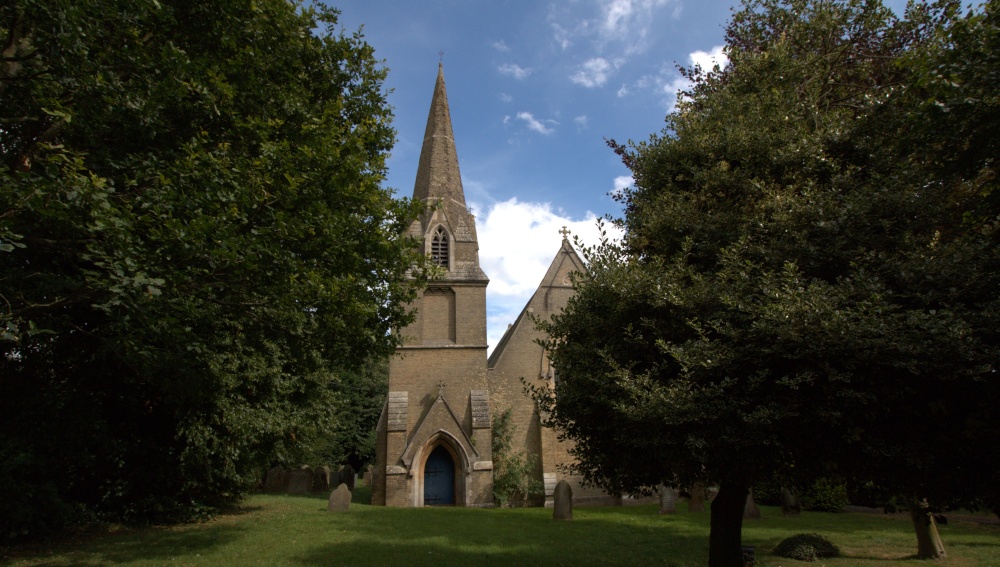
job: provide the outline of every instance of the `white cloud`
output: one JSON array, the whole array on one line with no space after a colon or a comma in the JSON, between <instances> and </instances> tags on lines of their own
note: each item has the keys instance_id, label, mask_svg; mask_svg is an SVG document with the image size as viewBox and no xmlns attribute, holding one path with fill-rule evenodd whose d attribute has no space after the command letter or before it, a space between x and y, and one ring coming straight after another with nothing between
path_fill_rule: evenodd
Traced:
<instances>
[{"instance_id":1,"label":"white cloud","mask_svg":"<svg viewBox=\"0 0 1000 567\"><path fill-rule=\"evenodd\" d=\"M634 180L632 176L619 176L614 179L613 186L614 187L610 194L614 195L618 195L625 189L630 186L634 184Z\"/></svg>"},{"instance_id":2,"label":"white cloud","mask_svg":"<svg viewBox=\"0 0 1000 567\"><path fill-rule=\"evenodd\" d=\"M505 75L513 76L516 79L520 80L525 78L532 73L532 69L528 68L523 68L516 64L505 64L498 67L499 72Z\"/></svg>"},{"instance_id":3,"label":"white cloud","mask_svg":"<svg viewBox=\"0 0 1000 567\"><path fill-rule=\"evenodd\" d=\"M729 62L728 58L724 52L724 46L718 45L712 48L709 52L699 50L689 54L689 62L692 67L697 65L707 72L712 70L717 63L723 69L727 66Z\"/></svg>"},{"instance_id":4,"label":"white cloud","mask_svg":"<svg viewBox=\"0 0 1000 567\"><path fill-rule=\"evenodd\" d=\"M554 129L545 124L558 125L554 120L546 120L542 121L535 118L532 113L523 111L517 114L517 118L525 122L530 130L543 134L550 134L554 132Z\"/></svg>"},{"instance_id":5,"label":"white cloud","mask_svg":"<svg viewBox=\"0 0 1000 567\"><path fill-rule=\"evenodd\" d=\"M643 53L651 44L651 39L657 36L654 32L662 18L657 18L661 14L676 20L680 15L681 0L591 0L584 2L575 2L553 5L549 15L555 41L565 50L578 39L590 40L598 52L610 48L625 54Z\"/></svg>"},{"instance_id":6,"label":"white cloud","mask_svg":"<svg viewBox=\"0 0 1000 567\"><path fill-rule=\"evenodd\" d=\"M654 88L664 95L664 104L669 112L675 110L680 91L691 90L693 83L678 73L673 67L666 67L656 76L651 75L643 76L633 84L638 89ZM688 54L687 66L691 68L699 66L705 71L711 71L717 63L723 70L730 62L725 54L723 45L713 46L709 51L698 50Z\"/></svg>"},{"instance_id":7,"label":"white cloud","mask_svg":"<svg viewBox=\"0 0 1000 567\"><path fill-rule=\"evenodd\" d=\"M492 45L495 50L502 52L509 52L510 48L506 45L505 41L501 39L501 40L493 42Z\"/></svg>"},{"instance_id":8,"label":"white cloud","mask_svg":"<svg viewBox=\"0 0 1000 567\"><path fill-rule=\"evenodd\" d=\"M678 101L679 93L692 87L692 83L685 77L678 75L674 77L672 81L662 86L663 93L666 95L666 105L668 108L668 112L672 112L676 107Z\"/></svg>"},{"instance_id":9,"label":"white cloud","mask_svg":"<svg viewBox=\"0 0 1000 567\"><path fill-rule=\"evenodd\" d=\"M628 33L629 24L636 7L637 2L630 0L611 0L602 6L604 19L602 23L602 28L605 34L614 35Z\"/></svg>"},{"instance_id":10,"label":"white cloud","mask_svg":"<svg viewBox=\"0 0 1000 567\"><path fill-rule=\"evenodd\" d=\"M581 129L585 129L588 125L589 119L587 115L582 115L574 118L574 123Z\"/></svg>"},{"instance_id":11,"label":"white cloud","mask_svg":"<svg viewBox=\"0 0 1000 567\"><path fill-rule=\"evenodd\" d=\"M477 230L480 247L480 265L490 279L487 289L487 333L490 350L496 346L509 324L513 322L537 288L559 248L562 237L558 231L564 226L588 245L598 244L600 238L595 215L589 212L584 219L574 220L553 209L549 203L519 202L515 197L507 201L494 204L487 210L475 203L469 203L477 217ZM606 227L610 235L617 236L612 227Z\"/></svg>"},{"instance_id":12,"label":"white cloud","mask_svg":"<svg viewBox=\"0 0 1000 567\"><path fill-rule=\"evenodd\" d=\"M564 51L572 45L572 42L570 38L571 32L557 23L552 24L554 35L554 40L560 47Z\"/></svg>"},{"instance_id":13,"label":"white cloud","mask_svg":"<svg viewBox=\"0 0 1000 567\"><path fill-rule=\"evenodd\" d=\"M570 76L570 80L587 88L593 88L603 86L607 81L611 73L623 63L621 59L610 61L601 57L597 57L588 60L581 64L577 72Z\"/></svg>"},{"instance_id":14,"label":"white cloud","mask_svg":"<svg viewBox=\"0 0 1000 567\"><path fill-rule=\"evenodd\" d=\"M627 96L629 94L629 90L626 84L622 84L622 85L617 92L617 96L620 98Z\"/></svg>"},{"instance_id":15,"label":"white cloud","mask_svg":"<svg viewBox=\"0 0 1000 567\"><path fill-rule=\"evenodd\" d=\"M501 101L501 102L508 103L512 102L513 98L510 94L506 93L500 93L498 96Z\"/></svg>"}]
</instances>

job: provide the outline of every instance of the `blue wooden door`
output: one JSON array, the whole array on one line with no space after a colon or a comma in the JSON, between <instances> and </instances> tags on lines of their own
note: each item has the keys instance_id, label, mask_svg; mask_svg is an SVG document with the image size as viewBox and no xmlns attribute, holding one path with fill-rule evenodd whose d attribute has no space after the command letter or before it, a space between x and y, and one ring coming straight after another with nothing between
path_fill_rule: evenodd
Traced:
<instances>
[{"instance_id":1,"label":"blue wooden door","mask_svg":"<svg viewBox=\"0 0 1000 567\"><path fill-rule=\"evenodd\" d=\"M424 467L424 505L455 505L455 465L450 453L444 447L439 445L431 453L428 457Z\"/></svg>"}]
</instances>

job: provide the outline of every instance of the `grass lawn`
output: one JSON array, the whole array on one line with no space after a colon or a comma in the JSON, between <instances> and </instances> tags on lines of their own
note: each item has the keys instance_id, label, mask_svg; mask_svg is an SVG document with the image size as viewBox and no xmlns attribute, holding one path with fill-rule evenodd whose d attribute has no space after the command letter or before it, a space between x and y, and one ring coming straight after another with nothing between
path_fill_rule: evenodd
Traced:
<instances>
[{"instance_id":1,"label":"grass lawn","mask_svg":"<svg viewBox=\"0 0 1000 567\"><path fill-rule=\"evenodd\" d=\"M526 565L576 566L593 565L649 565L704 566L707 562L709 513L657 514L657 506L598 508L575 508L573 522L554 522L548 509L493 510L453 508L391 509L354 503L348 513L327 513L326 498L261 495L248 498L240 508L202 524L134 530L116 530L51 544L0 550L0 564L16 566L95 566L99 565L172 566L317 565L386 566L495 565L507 567ZM778 508L762 507L764 519L744 522L743 544L755 546L759 566L822 565L835 566L926 565L947 567L1000 566L1000 526L953 521L940 529L949 558L938 563L912 560L916 541L909 521L901 517L851 513L835 514L805 512L799 518L783 518ZM771 548L784 538L802 532L822 533L839 546L846 557L808 564L769 555ZM360 488L355 500L364 498Z\"/></svg>"}]
</instances>

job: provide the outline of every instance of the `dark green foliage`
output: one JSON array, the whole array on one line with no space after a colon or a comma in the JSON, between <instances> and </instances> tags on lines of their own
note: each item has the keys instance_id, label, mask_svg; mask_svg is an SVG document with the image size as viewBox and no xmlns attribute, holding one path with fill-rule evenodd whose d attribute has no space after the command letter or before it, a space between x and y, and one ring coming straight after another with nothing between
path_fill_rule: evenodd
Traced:
<instances>
[{"instance_id":1,"label":"dark green foliage","mask_svg":"<svg viewBox=\"0 0 1000 567\"><path fill-rule=\"evenodd\" d=\"M366 466L375 462L375 428L385 401L388 383L388 360L368 361L359 369L338 372L338 379L330 382L335 402L330 430L310 443L299 456L291 459L288 464L304 463L325 464L335 468L349 463L355 471L363 471Z\"/></svg>"},{"instance_id":2,"label":"dark green foliage","mask_svg":"<svg viewBox=\"0 0 1000 567\"><path fill-rule=\"evenodd\" d=\"M84 508L101 518L132 523L196 518L234 501L257 483L268 464L300 454L303 443L344 426L351 398L342 394L361 365L394 352L395 330L409 321L403 275L416 262L405 234L413 208L380 186L393 136L379 68L370 46L337 30L336 11L277 0L168 1L144 0L17 0L0 3L0 279L0 490L5 491L0 538L65 520L63 510Z\"/></svg>"},{"instance_id":3,"label":"dark green foliage","mask_svg":"<svg viewBox=\"0 0 1000 567\"><path fill-rule=\"evenodd\" d=\"M493 472L493 498L496 507L515 507L524 505L527 500L542 493L542 486L540 481L532 477L537 463L523 451L514 451L512 439L513 433L512 410L508 408L501 412L494 414L491 424L492 454L494 467Z\"/></svg>"},{"instance_id":4,"label":"dark green foliage","mask_svg":"<svg viewBox=\"0 0 1000 567\"><path fill-rule=\"evenodd\" d=\"M846 486L841 482L826 478L822 478L815 481L805 489L800 491L799 496L802 508L806 510L830 512L840 512L847 504L856 503L849 500ZM781 506L781 483L773 480L763 480L754 484L753 491L754 500L761 505Z\"/></svg>"},{"instance_id":5,"label":"dark green foliage","mask_svg":"<svg viewBox=\"0 0 1000 567\"><path fill-rule=\"evenodd\" d=\"M783 540L772 550L772 554L781 557L810 562L820 558L831 558L840 556L840 549L821 534L797 534Z\"/></svg>"},{"instance_id":6,"label":"dark green foliage","mask_svg":"<svg viewBox=\"0 0 1000 567\"><path fill-rule=\"evenodd\" d=\"M833 512L841 512L849 503L847 489L843 482L828 478L817 479L811 486L802 491L800 498L803 509L812 511Z\"/></svg>"},{"instance_id":7,"label":"dark green foliage","mask_svg":"<svg viewBox=\"0 0 1000 567\"><path fill-rule=\"evenodd\" d=\"M753 498L758 505L781 506L781 490L782 486L780 482L772 479L766 479L764 480L758 480L753 487Z\"/></svg>"},{"instance_id":8,"label":"dark green foliage","mask_svg":"<svg viewBox=\"0 0 1000 567\"><path fill-rule=\"evenodd\" d=\"M728 68L687 72L696 84L660 133L641 143L610 144L632 171L636 185L622 194L624 239L584 251L590 268L563 314L545 327L562 379L552 396L539 389L535 397L576 446L579 473L612 491L628 491L669 479L682 485L713 482L739 493L761 479L780 478L799 485L830 476L876 483L890 493L918 493L936 501L957 503L985 495L997 501L997 469L980 465L1000 458L1000 385L995 364L1000 356L1000 225L994 151L979 152L978 143L992 147L978 124L996 124L996 56L998 0L965 17L953 1L917 5L901 20L876 1L747 0L727 28ZM711 565L734 565L733 537L721 549L712 543ZM964 54L984 52L983 64ZM736 517L726 529L740 529Z\"/></svg>"}]
</instances>

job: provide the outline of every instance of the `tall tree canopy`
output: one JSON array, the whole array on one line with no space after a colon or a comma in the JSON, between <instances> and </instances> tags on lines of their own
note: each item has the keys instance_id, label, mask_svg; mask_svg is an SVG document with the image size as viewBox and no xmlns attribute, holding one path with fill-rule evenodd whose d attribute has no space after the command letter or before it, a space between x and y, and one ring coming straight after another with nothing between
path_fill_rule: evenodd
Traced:
<instances>
[{"instance_id":1,"label":"tall tree canopy","mask_svg":"<svg viewBox=\"0 0 1000 567\"><path fill-rule=\"evenodd\" d=\"M586 251L590 269L564 313L547 326L561 379L553 396L535 393L555 424L575 441L580 473L615 491L666 484L719 483L720 490L712 508L710 565L738 565L742 513L748 489L759 479L807 480L830 474L874 482L891 493L952 503L996 494L997 471L979 464L997 460L1000 396L997 372L1000 273L994 137L987 134L997 118L997 0L965 16L954 2L915 6L899 19L875 0L746 0L727 28L727 68L687 71L695 86L668 117L665 130L642 144L612 145L633 173L635 185L622 194L624 238Z\"/></svg>"},{"instance_id":2,"label":"tall tree canopy","mask_svg":"<svg viewBox=\"0 0 1000 567\"><path fill-rule=\"evenodd\" d=\"M405 233L413 207L381 186L394 133L382 83L385 73L360 35L337 30L337 11L283 0L13 0L0 3L0 393L0 534L17 536L63 518L74 504L113 520L138 521L187 518L236 499L257 482L262 468L292 451L313 432L332 429L339 411L338 372L392 353L396 330L408 321L404 275L416 260Z\"/></svg>"}]
</instances>

